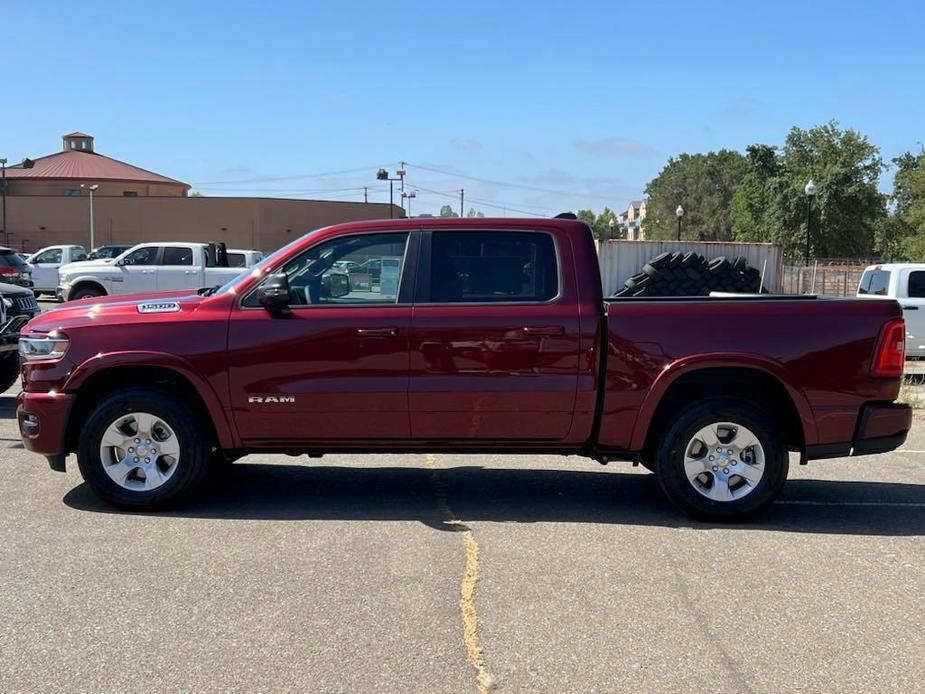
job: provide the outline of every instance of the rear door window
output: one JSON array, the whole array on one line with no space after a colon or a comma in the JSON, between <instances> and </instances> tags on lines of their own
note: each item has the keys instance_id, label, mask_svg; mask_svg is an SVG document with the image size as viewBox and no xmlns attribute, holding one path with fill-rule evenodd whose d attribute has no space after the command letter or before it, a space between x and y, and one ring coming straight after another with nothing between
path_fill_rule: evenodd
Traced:
<instances>
[{"instance_id":1,"label":"rear door window","mask_svg":"<svg viewBox=\"0 0 925 694\"><path fill-rule=\"evenodd\" d=\"M909 273L908 284L908 291L907 296L911 298L925 298L925 271L913 271Z\"/></svg>"},{"instance_id":2,"label":"rear door window","mask_svg":"<svg viewBox=\"0 0 925 694\"><path fill-rule=\"evenodd\" d=\"M884 270L876 269L865 272L862 278L858 291L859 295L869 294L872 295L880 295L887 296L890 277L890 272Z\"/></svg>"},{"instance_id":3,"label":"rear door window","mask_svg":"<svg viewBox=\"0 0 925 694\"><path fill-rule=\"evenodd\" d=\"M434 231L432 235L431 276L430 300L434 303L494 303L498 302L541 303L555 298L558 293L557 259L553 238L548 234L540 232L500 231L475 232Z\"/></svg>"},{"instance_id":4,"label":"rear door window","mask_svg":"<svg viewBox=\"0 0 925 694\"><path fill-rule=\"evenodd\" d=\"M242 268L246 266L245 259L245 255L242 253L238 253L230 252L227 254L228 262L228 267L233 267Z\"/></svg>"},{"instance_id":5,"label":"rear door window","mask_svg":"<svg viewBox=\"0 0 925 694\"><path fill-rule=\"evenodd\" d=\"M193 252L192 248L174 247L167 246L164 250L160 265L175 265L191 266L193 263Z\"/></svg>"}]
</instances>

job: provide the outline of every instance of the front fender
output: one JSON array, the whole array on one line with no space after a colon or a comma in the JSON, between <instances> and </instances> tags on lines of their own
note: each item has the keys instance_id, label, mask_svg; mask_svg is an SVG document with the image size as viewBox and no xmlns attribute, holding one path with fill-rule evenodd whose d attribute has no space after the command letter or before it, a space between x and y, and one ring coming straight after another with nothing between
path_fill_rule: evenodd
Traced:
<instances>
[{"instance_id":1,"label":"front fender","mask_svg":"<svg viewBox=\"0 0 925 694\"><path fill-rule=\"evenodd\" d=\"M168 369L185 378L197 392L206 407L214 426L220 447L230 449L239 447L238 437L227 416L217 393L205 377L186 360L174 354L151 351L127 351L112 353L100 353L83 362L70 373L62 389L66 392L77 392L90 377L109 369L127 366L152 366Z\"/></svg>"},{"instance_id":2,"label":"front fender","mask_svg":"<svg viewBox=\"0 0 925 694\"><path fill-rule=\"evenodd\" d=\"M642 450L651 423L658 406L668 389L678 378L695 371L711 368L749 368L764 372L777 380L785 388L797 411L802 426L805 443L809 445L816 443L818 439L815 417L810 404L801 387L796 384L782 364L761 355L742 353L712 353L701 355L691 355L669 363L657 376L639 410L636 419L631 440L631 450Z\"/></svg>"}]
</instances>

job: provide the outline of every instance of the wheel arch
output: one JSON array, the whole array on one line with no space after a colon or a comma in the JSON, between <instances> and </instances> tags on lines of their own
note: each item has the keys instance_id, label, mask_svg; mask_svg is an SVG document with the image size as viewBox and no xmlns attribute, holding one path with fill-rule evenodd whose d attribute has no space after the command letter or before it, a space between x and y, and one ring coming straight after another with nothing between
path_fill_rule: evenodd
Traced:
<instances>
[{"instance_id":1,"label":"wheel arch","mask_svg":"<svg viewBox=\"0 0 925 694\"><path fill-rule=\"evenodd\" d=\"M764 358L748 355L714 355L708 357L684 359L674 363L660 373L653 384L638 413L631 441L632 450L649 450L671 413L694 397L728 397L768 403L782 416L788 439L788 445L802 451L806 445L816 443L817 435L815 420L811 406L802 390L791 381L782 365Z\"/></svg>"},{"instance_id":2,"label":"wheel arch","mask_svg":"<svg viewBox=\"0 0 925 694\"><path fill-rule=\"evenodd\" d=\"M63 390L77 394L71 412L80 414L69 419L64 442L68 451L75 450L77 437L93 402L121 387L128 385L158 385L173 391L186 399L203 416L217 445L224 449L237 448L236 434L229 422L220 400L212 387L200 374L181 358L164 353L131 352L114 355L101 355L83 364L73 371Z\"/></svg>"},{"instance_id":3,"label":"wheel arch","mask_svg":"<svg viewBox=\"0 0 925 694\"><path fill-rule=\"evenodd\" d=\"M102 292L104 296L108 296L109 293L101 281L95 278L87 277L79 278L73 282L69 291L68 295L64 300L69 301L80 289L91 288L98 289Z\"/></svg>"}]
</instances>

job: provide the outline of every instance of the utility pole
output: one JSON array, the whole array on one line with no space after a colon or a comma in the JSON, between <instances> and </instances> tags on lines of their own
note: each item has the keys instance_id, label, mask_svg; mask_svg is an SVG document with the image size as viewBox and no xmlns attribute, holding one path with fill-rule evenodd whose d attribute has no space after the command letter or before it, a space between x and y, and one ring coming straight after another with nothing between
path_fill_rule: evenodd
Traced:
<instances>
[{"instance_id":1,"label":"utility pole","mask_svg":"<svg viewBox=\"0 0 925 694\"><path fill-rule=\"evenodd\" d=\"M393 205L394 191L393 183L397 180L401 180L403 185L404 170L402 168L396 173L401 174L400 178L396 178L390 177L388 171L381 167L377 172L376 176L377 180L389 181L390 187L390 218L394 217ZM402 193L402 207L404 212L404 193Z\"/></svg>"},{"instance_id":2,"label":"utility pole","mask_svg":"<svg viewBox=\"0 0 925 694\"><path fill-rule=\"evenodd\" d=\"M0 178L0 186L2 186L2 229L4 240L4 245L9 246L9 237L7 229L6 201L7 193L7 182L5 170L7 161L7 158L0 158L0 172L2 172L2 178Z\"/></svg>"},{"instance_id":3,"label":"utility pole","mask_svg":"<svg viewBox=\"0 0 925 694\"><path fill-rule=\"evenodd\" d=\"M404 180L406 173L405 167L405 163L403 160L400 164L400 168L396 171L396 175L400 180L400 188L401 196L403 203L403 209L404 207L405 190L404 187ZM410 211L407 215L410 216ZM409 208L410 206L410 200L409 202Z\"/></svg>"},{"instance_id":4,"label":"utility pole","mask_svg":"<svg viewBox=\"0 0 925 694\"><path fill-rule=\"evenodd\" d=\"M460 218L464 218L464 189L460 189Z\"/></svg>"},{"instance_id":5,"label":"utility pole","mask_svg":"<svg viewBox=\"0 0 925 694\"><path fill-rule=\"evenodd\" d=\"M89 190L89 222L90 244L90 248L91 252L95 248L94 241L94 220L93 197L95 191L99 188L99 184L90 184L92 185L81 184L80 188L85 188Z\"/></svg>"},{"instance_id":6,"label":"utility pole","mask_svg":"<svg viewBox=\"0 0 925 694\"><path fill-rule=\"evenodd\" d=\"M364 192L364 203L368 203L368 189L365 185L363 188Z\"/></svg>"}]
</instances>

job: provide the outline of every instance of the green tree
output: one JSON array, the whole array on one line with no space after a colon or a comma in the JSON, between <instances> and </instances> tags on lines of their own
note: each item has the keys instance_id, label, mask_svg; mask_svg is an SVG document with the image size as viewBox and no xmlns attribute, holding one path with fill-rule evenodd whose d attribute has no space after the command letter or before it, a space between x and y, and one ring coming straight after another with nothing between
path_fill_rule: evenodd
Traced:
<instances>
[{"instance_id":1,"label":"green tree","mask_svg":"<svg viewBox=\"0 0 925 694\"><path fill-rule=\"evenodd\" d=\"M595 237L600 239L621 238L622 233L619 227L619 222L618 215L608 207L605 207L603 211L595 217L594 221L591 227ZM611 227L611 221L613 221L613 227Z\"/></svg>"},{"instance_id":2,"label":"green tree","mask_svg":"<svg viewBox=\"0 0 925 694\"><path fill-rule=\"evenodd\" d=\"M467 217L472 218L484 218L485 214L482 212L477 212L474 208L470 207L470 209L467 214Z\"/></svg>"},{"instance_id":3,"label":"green tree","mask_svg":"<svg viewBox=\"0 0 925 694\"><path fill-rule=\"evenodd\" d=\"M677 235L677 221L676 210L679 205L683 206L682 239L725 241L733 239L731 204L737 187L748 170L748 161L740 152L724 149L717 152L690 154L684 153L675 158L671 158L663 169L645 188L648 199L645 226L647 239L674 239Z\"/></svg>"},{"instance_id":4,"label":"green tree","mask_svg":"<svg viewBox=\"0 0 925 694\"><path fill-rule=\"evenodd\" d=\"M891 198L893 205L893 213L886 218L881 226L877 241L881 254L885 257L903 260L925 260L925 148L918 155L908 152L892 160L896 170Z\"/></svg>"},{"instance_id":5,"label":"green tree","mask_svg":"<svg viewBox=\"0 0 925 694\"><path fill-rule=\"evenodd\" d=\"M811 178L816 183L816 194L812 202L811 252L816 257L867 257L873 252L875 235L886 215L885 197L878 191L879 176L885 168L878 149L863 135L851 129L843 130L833 121L807 130L793 127L787 137L780 156L781 172L770 181L772 199L769 211L779 227L778 238L790 252L798 254L805 244L807 229L807 203L804 187Z\"/></svg>"},{"instance_id":6,"label":"green tree","mask_svg":"<svg viewBox=\"0 0 925 694\"><path fill-rule=\"evenodd\" d=\"M439 217L450 218L455 218L459 216L453 209L451 205L447 204L442 206L439 213Z\"/></svg>"}]
</instances>

